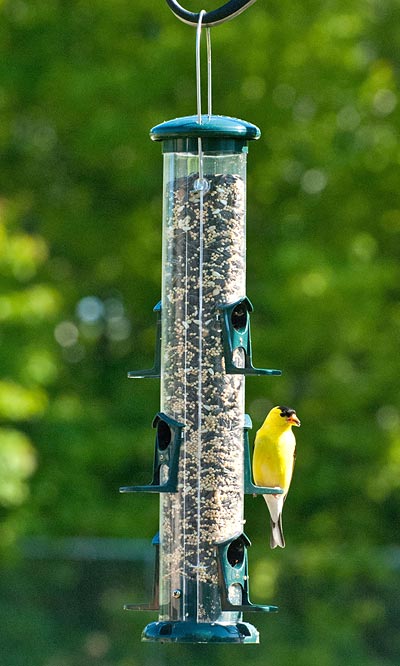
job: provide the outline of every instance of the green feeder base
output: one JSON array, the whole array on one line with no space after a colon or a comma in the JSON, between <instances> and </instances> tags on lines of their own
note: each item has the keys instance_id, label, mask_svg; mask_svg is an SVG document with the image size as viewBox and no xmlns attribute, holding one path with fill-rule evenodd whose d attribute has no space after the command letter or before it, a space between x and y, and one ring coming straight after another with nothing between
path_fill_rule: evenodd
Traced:
<instances>
[{"instance_id":1,"label":"green feeder base","mask_svg":"<svg viewBox=\"0 0 400 666\"><path fill-rule=\"evenodd\" d=\"M245 643L259 643L259 633L255 627L249 623L241 622L232 625L228 625L215 623L198 623L190 621L164 621L162 622L153 622L147 625L143 631L142 636L142 641L146 642L177 643L234 643L238 644Z\"/></svg>"}]
</instances>

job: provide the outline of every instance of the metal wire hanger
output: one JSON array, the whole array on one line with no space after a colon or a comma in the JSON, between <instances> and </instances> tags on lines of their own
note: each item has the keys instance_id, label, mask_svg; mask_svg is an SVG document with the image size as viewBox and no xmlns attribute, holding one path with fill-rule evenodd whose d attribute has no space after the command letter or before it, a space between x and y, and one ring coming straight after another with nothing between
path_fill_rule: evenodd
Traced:
<instances>
[{"instance_id":1,"label":"metal wire hanger","mask_svg":"<svg viewBox=\"0 0 400 666\"><path fill-rule=\"evenodd\" d=\"M224 5L217 9L204 13L202 17L202 23L209 27L216 26L234 18L244 11L257 1L255 0L229 0ZM176 16L182 21L193 26L197 26L199 22L199 13L195 13L187 10L180 5L176 0L166 0L167 4Z\"/></svg>"},{"instance_id":2,"label":"metal wire hanger","mask_svg":"<svg viewBox=\"0 0 400 666\"><path fill-rule=\"evenodd\" d=\"M201 83L201 55L200 51L201 41L201 32L204 21L205 11L201 10L197 23L196 38L196 80L197 102L197 108L198 122L202 123ZM211 41L210 28L206 26L207 63L207 96L208 100L207 109L208 116L212 116L212 68L211 45Z\"/></svg>"}]
</instances>

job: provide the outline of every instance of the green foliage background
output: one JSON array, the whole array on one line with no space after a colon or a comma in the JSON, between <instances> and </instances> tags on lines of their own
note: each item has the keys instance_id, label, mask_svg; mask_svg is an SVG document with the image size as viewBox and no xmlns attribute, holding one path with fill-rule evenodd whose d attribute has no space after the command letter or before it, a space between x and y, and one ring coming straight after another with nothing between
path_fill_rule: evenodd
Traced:
<instances>
[{"instance_id":1,"label":"green foliage background","mask_svg":"<svg viewBox=\"0 0 400 666\"><path fill-rule=\"evenodd\" d=\"M224 664L237 656L256 665L396 666L400 659L399 619L400 429L399 348L400 313L399 86L400 6L396 0L259 1L239 18L213 30L214 111L254 121L263 131L261 140L250 147L248 177L248 294L255 306L252 327L255 362L260 366L284 368L282 379L250 378L246 384L247 407L256 429L272 404L293 404L302 420L294 482L285 509L286 551L270 553L267 543L267 516L261 499L246 499L246 531L254 543L249 555L252 598L281 606L279 616L246 618L260 628L262 644L254 647L150 646L139 643L141 628L155 616L122 613L121 604L150 594L145 565L24 557L26 537L107 537L151 539L157 529L157 499L117 495L120 484L149 481L152 452L151 420L158 408L159 389L157 380L126 381L127 370L151 365L154 340L153 305L159 300L161 268L161 154L148 138L149 128L163 120L195 112L194 31L175 19L163 1L3 0L0 5L0 558L1 661L7 666L150 666L187 658L198 664ZM199 11L198 2L186 0L186 8ZM204 2L204 9L216 8L219 2Z\"/></svg>"}]
</instances>

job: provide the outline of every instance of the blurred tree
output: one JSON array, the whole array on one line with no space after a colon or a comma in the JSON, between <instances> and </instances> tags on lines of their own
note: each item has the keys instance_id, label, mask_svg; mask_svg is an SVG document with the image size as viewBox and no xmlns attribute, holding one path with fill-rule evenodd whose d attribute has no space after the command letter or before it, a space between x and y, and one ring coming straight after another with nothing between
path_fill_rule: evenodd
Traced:
<instances>
[{"instance_id":1,"label":"blurred tree","mask_svg":"<svg viewBox=\"0 0 400 666\"><path fill-rule=\"evenodd\" d=\"M38 275L41 265L46 262L48 255L46 242L38 234L30 234L23 230L22 220L26 211L26 203L3 199L1 207L0 232L0 279L2 286L0 297L0 319L2 326L0 352L0 503L3 519L0 529L2 547L11 545L19 530L15 512L28 498L28 480L37 468L37 453L31 439L27 433L28 424L43 416L48 406L48 386L56 380L57 370L55 356L48 347L49 327L58 314L60 306L59 294L50 284L39 280Z\"/></svg>"}]
</instances>

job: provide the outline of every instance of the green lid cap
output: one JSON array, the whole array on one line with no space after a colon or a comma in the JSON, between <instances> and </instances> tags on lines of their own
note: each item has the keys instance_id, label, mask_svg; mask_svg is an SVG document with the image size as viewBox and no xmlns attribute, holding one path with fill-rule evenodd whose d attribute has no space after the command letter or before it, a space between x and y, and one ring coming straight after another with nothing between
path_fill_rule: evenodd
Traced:
<instances>
[{"instance_id":1,"label":"green lid cap","mask_svg":"<svg viewBox=\"0 0 400 666\"><path fill-rule=\"evenodd\" d=\"M152 128L150 132L151 139L155 141L163 141L163 152L197 152L197 139L201 136L203 150L217 152L241 152L246 149L247 141L260 138L261 133L258 127L248 122L238 119L225 116L203 114L201 124L197 115L182 117L167 121Z\"/></svg>"}]
</instances>

